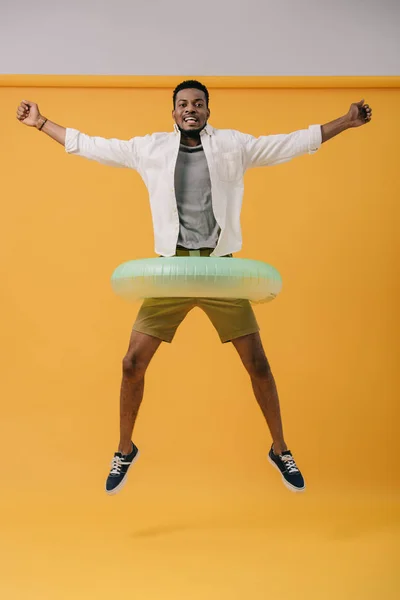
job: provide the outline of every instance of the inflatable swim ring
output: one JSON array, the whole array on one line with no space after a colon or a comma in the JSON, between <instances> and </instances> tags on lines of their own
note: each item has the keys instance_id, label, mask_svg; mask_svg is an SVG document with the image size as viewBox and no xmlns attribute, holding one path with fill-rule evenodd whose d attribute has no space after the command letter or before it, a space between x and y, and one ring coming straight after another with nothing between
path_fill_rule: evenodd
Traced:
<instances>
[{"instance_id":1,"label":"inflatable swim ring","mask_svg":"<svg viewBox=\"0 0 400 600\"><path fill-rule=\"evenodd\" d=\"M282 280L278 271L270 265L261 261L246 259L219 257L165 257L133 260L123 263L116 268L111 278L112 287L115 293L129 301L134 301L147 298L172 297L203 297L247 299L255 303L263 303L271 301L278 295L282 287Z\"/></svg>"}]
</instances>

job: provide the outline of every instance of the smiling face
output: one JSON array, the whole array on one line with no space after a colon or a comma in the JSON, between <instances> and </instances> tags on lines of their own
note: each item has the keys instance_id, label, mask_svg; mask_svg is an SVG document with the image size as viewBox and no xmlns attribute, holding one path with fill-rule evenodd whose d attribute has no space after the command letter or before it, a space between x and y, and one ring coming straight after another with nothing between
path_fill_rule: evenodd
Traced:
<instances>
[{"instance_id":1,"label":"smiling face","mask_svg":"<svg viewBox=\"0 0 400 600\"><path fill-rule=\"evenodd\" d=\"M200 133L207 123L210 113L206 101L206 97L203 91L192 88L187 88L179 91L176 97L174 109L172 115L175 121L182 133L186 134L190 137Z\"/></svg>"}]
</instances>

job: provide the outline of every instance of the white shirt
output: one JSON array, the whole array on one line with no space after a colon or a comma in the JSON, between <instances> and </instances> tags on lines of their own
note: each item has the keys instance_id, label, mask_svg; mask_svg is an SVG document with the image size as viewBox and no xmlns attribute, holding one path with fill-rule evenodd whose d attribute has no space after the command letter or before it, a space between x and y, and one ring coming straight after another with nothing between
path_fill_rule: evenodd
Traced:
<instances>
[{"instance_id":1,"label":"white shirt","mask_svg":"<svg viewBox=\"0 0 400 600\"><path fill-rule=\"evenodd\" d=\"M240 251L242 244L240 217L244 187L243 177L246 170L253 167L270 166L279 164L306 153L313 154L318 150L322 142L321 126L312 124L308 129L285 134L256 137L233 130L219 130L207 125L200 134L211 177L213 211L221 232L218 243L211 256L221 256ZM174 186L175 167L179 150L180 132L176 125L173 133L156 133L128 140L108 139L97 137L92 137L70 128L66 130L65 148L67 153L75 154L110 166L131 168L137 170L147 187L149 193L155 240L155 253L165 256L174 256L179 232L179 218Z\"/></svg>"}]
</instances>

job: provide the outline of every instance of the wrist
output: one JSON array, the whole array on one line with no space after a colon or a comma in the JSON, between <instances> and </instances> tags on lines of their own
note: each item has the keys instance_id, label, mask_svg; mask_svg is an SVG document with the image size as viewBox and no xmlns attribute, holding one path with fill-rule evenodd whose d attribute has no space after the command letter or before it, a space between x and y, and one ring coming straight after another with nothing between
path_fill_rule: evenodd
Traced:
<instances>
[{"instance_id":1,"label":"wrist","mask_svg":"<svg viewBox=\"0 0 400 600\"><path fill-rule=\"evenodd\" d=\"M354 127L353 126L350 116L347 114L342 117L343 126L344 130Z\"/></svg>"},{"instance_id":2,"label":"wrist","mask_svg":"<svg viewBox=\"0 0 400 600\"><path fill-rule=\"evenodd\" d=\"M39 115L36 121L35 125L38 130L42 130L43 127L47 120L48 119L41 115Z\"/></svg>"}]
</instances>

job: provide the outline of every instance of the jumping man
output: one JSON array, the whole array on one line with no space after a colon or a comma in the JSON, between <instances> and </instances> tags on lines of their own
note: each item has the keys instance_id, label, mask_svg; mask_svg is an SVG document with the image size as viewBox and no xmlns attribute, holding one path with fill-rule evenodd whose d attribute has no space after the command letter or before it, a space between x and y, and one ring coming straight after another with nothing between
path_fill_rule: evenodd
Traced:
<instances>
[{"instance_id":1,"label":"jumping man","mask_svg":"<svg viewBox=\"0 0 400 600\"><path fill-rule=\"evenodd\" d=\"M23 100L17 110L17 119L28 126L35 127L64 146L66 151L107 165L130 168L138 171L149 191L155 238L155 252L161 256L199 256L230 257L242 247L240 224L244 172L250 168L280 164L300 155L315 153L323 143L346 130L364 125L371 120L372 109L362 101L352 104L347 114L322 126L316 125L288 134L255 137L233 130L214 129L208 122L210 114L208 89L197 80L183 81L173 92L173 106L174 132L156 133L142 137L134 137L127 141L88 136L74 129L62 127L42 116L36 103ZM281 473L285 485L292 491L304 491L304 479L284 439L279 401L274 378L264 351L257 322L248 300L201 298L145 299L132 329L128 351L123 360L123 374L120 395L120 439L106 483L106 492L114 495L126 482L128 470L138 456L138 449L131 440L134 426L143 397L145 372L161 342L171 342L179 325L195 305L206 312L219 335L222 343L232 342L249 374L256 399L268 425L272 439L268 459Z\"/></svg>"}]
</instances>

